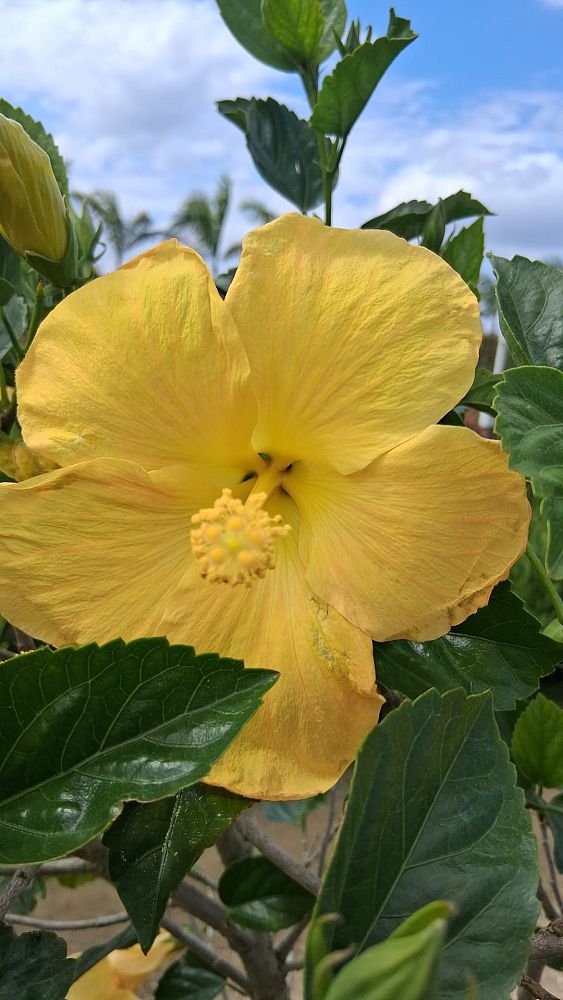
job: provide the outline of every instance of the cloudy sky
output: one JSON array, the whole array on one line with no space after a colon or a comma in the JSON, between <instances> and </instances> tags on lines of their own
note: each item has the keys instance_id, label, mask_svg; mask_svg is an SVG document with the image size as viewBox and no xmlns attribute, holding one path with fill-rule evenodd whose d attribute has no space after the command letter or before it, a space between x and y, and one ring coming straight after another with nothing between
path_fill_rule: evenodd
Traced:
<instances>
[{"instance_id":1,"label":"cloudy sky","mask_svg":"<svg viewBox=\"0 0 563 1000\"><path fill-rule=\"evenodd\" d=\"M222 23L214 0L0 0L0 26L3 42L0 69L0 95L39 118L55 136L71 170L71 187L82 192L106 187L117 192L125 215L148 209L163 225L185 195L197 188L211 193L220 174L226 170L234 181L234 202L257 196L278 212L291 207L262 183L252 165L241 134L215 112L216 99L270 95L305 114L305 104L296 78L254 62L234 41ZM404 199L425 198L432 200L465 187L497 213L486 231L489 249L509 256L521 252L533 257L563 255L563 0L397 0L397 13L410 18L421 37L398 58L355 131L344 156L335 203L335 224L355 226ZM379 0L348 0L349 15L384 32L388 7ZM239 237L246 223L236 210L231 214L226 241Z\"/></svg>"}]
</instances>

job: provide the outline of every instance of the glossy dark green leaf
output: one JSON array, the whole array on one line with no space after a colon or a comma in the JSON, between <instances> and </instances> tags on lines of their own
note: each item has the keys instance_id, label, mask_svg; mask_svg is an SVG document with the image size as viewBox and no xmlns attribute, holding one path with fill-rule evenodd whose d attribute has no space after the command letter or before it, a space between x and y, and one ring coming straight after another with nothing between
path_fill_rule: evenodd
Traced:
<instances>
[{"instance_id":1,"label":"glossy dark green leaf","mask_svg":"<svg viewBox=\"0 0 563 1000\"><path fill-rule=\"evenodd\" d=\"M294 58L301 65L309 63L317 66L337 47L336 36L341 36L346 24L346 7L343 0L262 0L262 16L264 24L271 34Z\"/></svg>"},{"instance_id":2,"label":"glossy dark green leaf","mask_svg":"<svg viewBox=\"0 0 563 1000\"><path fill-rule=\"evenodd\" d=\"M112 951L118 949L126 949L137 943L137 936L134 930L130 925L123 930L102 944L93 946L83 951L76 961L75 966L74 981L78 979L104 958Z\"/></svg>"},{"instance_id":3,"label":"glossy dark green leaf","mask_svg":"<svg viewBox=\"0 0 563 1000\"><path fill-rule=\"evenodd\" d=\"M237 125L245 134L248 148L259 173L271 186L304 212L318 205L323 199L323 181L318 159L317 141L314 131L307 122L297 117L292 111L270 98L266 101L238 98L234 101L220 101L217 106L220 113Z\"/></svg>"},{"instance_id":4,"label":"glossy dark green leaf","mask_svg":"<svg viewBox=\"0 0 563 1000\"><path fill-rule=\"evenodd\" d=\"M326 793L309 798L295 801L281 801L263 802L262 806L265 817L269 822L273 822L295 824L303 824L310 813L315 810L326 801L327 796Z\"/></svg>"},{"instance_id":5,"label":"glossy dark green leaf","mask_svg":"<svg viewBox=\"0 0 563 1000\"><path fill-rule=\"evenodd\" d=\"M522 601L511 591L510 584L506 582L496 586L488 605L469 617L443 637L423 643L400 640L377 645L375 655L378 677L386 687L398 691L413 699L431 687L443 692L461 686L468 695L491 689L495 708L499 712L514 709L517 702L529 696L538 688L540 678L548 674L563 657L561 646L539 633L540 625L525 609Z\"/></svg>"},{"instance_id":6,"label":"glossy dark green leaf","mask_svg":"<svg viewBox=\"0 0 563 1000\"><path fill-rule=\"evenodd\" d=\"M283 71L297 71L295 59L283 46L279 44L264 24L261 11L261 0L216 0L222 17L227 26L239 43L256 58L262 62Z\"/></svg>"},{"instance_id":7,"label":"glossy dark green leaf","mask_svg":"<svg viewBox=\"0 0 563 1000\"><path fill-rule=\"evenodd\" d=\"M207 847L211 846L242 810L250 805L250 801L219 788L203 785L198 785L182 790L174 796L148 803L126 802L122 813L104 836L103 841L109 852L109 874L133 923L143 950L148 951L156 936L170 895Z\"/></svg>"},{"instance_id":8,"label":"glossy dark green leaf","mask_svg":"<svg viewBox=\"0 0 563 1000\"><path fill-rule=\"evenodd\" d=\"M481 216L471 225L462 229L447 242L441 253L444 260L461 275L471 289L477 294L479 278L484 254L484 234L483 217Z\"/></svg>"},{"instance_id":9,"label":"glossy dark green leaf","mask_svg":"<svg viewBox=\"0 0 563 1000\"><path fill-rule=\"evenodd\" d=\"M496 394L496 385L502 377L500 373L492 372L485 368L477 368L475 374L474 382L461 401L463 405L470 406L478 410L489 413L495 413L493 405L493 400Z\"/></svg>"},{"instance_id":10,"label":"glossy dark green leaf","mask_svg":"<svg viewBox=\"0 0 563 1000\"><path fill-rule=\"evenodd\" d=\"M501 328L515 363L541 365L563 369L563 271L549 265L518 256L511 260L488 255L497 278L496 290Z\"/></svg>"},{"instance_id":11,"label":"glossy dark green leaf","mask_svg":"<svg viewBox=\"0 0 563 1000\"><path fill-rule=\"evenodd\" d=\"M273 932L295 924L312 909L314 897L290 878L265 857L255 856L235 861L224 872L219 883L219 893L224 904L228 906L231 919L242 925L256 930Z\"/></svg>"},{"instance_id":12,"label":"glossy dark green leaf","mask_svg":"<svg viewBox=\"0 0 563 1000\"><path fill-rule=\"evenodd\" d=\"M143 639L127 644L118 639L102 647L92 645L76 649L41 649L3 664L0 673L0 861L8 864L41 861L67 854L92 839L116 817L123 799L150 800L174 793L202 778L260 704L260 697L271 687L276 675L263 670L245 670L241 662L208 654L196 656L191 646L169 646L165 639Z\"/></svg>"},{"instance_id":13,"label":"glossy dark green leaf","mask_svg":"<svg viewBox=\"0 0 563 1000\"><path fill-rule=\"evenodd\" d=\"M435 253L439 253L444 238L446 221L442 199L433 207L425 223L421 241L422 245Z\"/></svg>"},{"instance_id":14,"label":"glossy dark green leaf","mask_svg":"<svg viewBox=\"0 0 563 1000\"><path fill-rule=\"evenodd\" d=\"M429 905L406 921L384 941L371 947L349 962L337 974L326 994L325 1000L391 1000L395 997L401 1000L432 1000L436 992L440 953L444 937L446 920L451 914L451 909L447 903L435 903Z\"/></svg>"},{"instance_id":15,"label":"glossy dark green leaf","mask_svg":"<svg viewBox=\"0 0 563 1000\"><path fill-rule=\"evenodd\" d=\"M52 933L40 932L25 933L18 936L10 927L0 924L0 1000L65 1000L66 996L74 977L75 961L66 958L67 950L66 942Z\"/></svg>"},{"instance_id":16,"label":"glossy dark green leaf","mask_svg":"<svg viewBox=\"0 0 563 1000\"><path fill-rule=\"evenodd\" d=\"M54 174L60 190L63 195L68 195L68 180L66 166L52 135L48 133L42 124L35 120L20 108L12 105L4 99L0 99L0 113L20 124L33 141L43 149L49 157Z\"/></svg>"},{"instance_id":17,"label":"glossy dark green leaf","mask_svg":"<svg viewBox=\"0 0 563 1000\"><path fill-rule=\"evenodd\" d=\"M414 200L406 203L402 203L363 224L361 228L385 229L411 241L422 236L428 218L434 206L427 202ZM441 200L446 222L450 223L471 217L491 214L487 208L465 191L460 191Z\"/></svg>"},{"instance_id":18,"label":"glossy dark green leaf","mask_svg":"<svg viewBox=\"0 0 563 1000\"><path fill-rule=\"evenodd\" d=\"M365 42L337 63L332 73L324 79L311 118L312 127L323 133L341 136L347 136L384 74L395 59L418 36L410 29L410 22L395 16L392 9L387 34L371 42Z\"/></svg>"},{"instance_id":19,"label":"glossy dark green leaf","mask_svg":"<svg viewBox=\"0 0 563 1000\"><path fill-rule=\"evenodd\" d=\"M528 785L538 785L549 789L563 786L563 711L556 703L539 693L520 715L515 725L512 739L511 752L523 781Z\"/></svg>"},{"instance_id":20,"label":"glossy dark green leaf","mask_svg":"<svg viewBox=\"0 0 563 1000\"><path fill-rule=\"evenodd\" d=\"M155 993L155 1000L214 1000L225 988L225 980L201 962L188 951L169 967L160 980Z\"/></svg>"},{"instance_id":21,"label":"glossy dark green leaf","mask_svg":"<svg viewBox=\"0 0 563 1000\"><path fill-rule=\"evenodd\" d=\"M556 580L563 579L563 372L553 368L534 366L525 366L504 372L493 403L498 413L495 428L501 439L504 450L508 453L510 466L531 480L535 496L541 499L541 514L547 523L547 546L546 565L549 575Z\"/></svg>"},{"instance_id":22,"label":"glossy dark green leaf","mask_svg":"<svg viewBox=\"0 0 563 1000\"><path fill-rule=\"evenodd\" d=\"M404 918L438 896L453 903L454 909L442 958L437 1000L465 1000L468 975L474 975L481 1000L497 1000L508 995L524 969L538 910L536 845L521 789L515 786L515 771L493 719L491 696L484 694L467 698L458 690L441 696L433 691L392 711L369 735L358 755L344 821L313 917L337 913L340 919L325 926L328 951L355 946L360 954L392 933ZM307 967L308 999L312 975Z\"/></svg>"}]
</instances>

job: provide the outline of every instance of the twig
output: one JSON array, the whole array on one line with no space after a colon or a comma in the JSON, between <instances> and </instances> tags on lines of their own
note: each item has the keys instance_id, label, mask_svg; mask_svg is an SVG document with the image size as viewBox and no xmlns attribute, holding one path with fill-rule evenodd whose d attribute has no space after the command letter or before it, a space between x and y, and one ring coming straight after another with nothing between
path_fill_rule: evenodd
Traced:
<instances>
[{"instance_id":1,"label":"twig","mask_svg":"<svg viewBox=\"0 0 563 1000\"><path fill-rule=\"evenodd\" d=\"M218 974L231 980L248 993L249 981L246 974L219 956L199 938L172 921L168 917L164 917L161 922L161 926L183 943L191 951L210 966Z\"/></svg>"},{"instance_id":2,"label":"twig","mask_svg":"<svg viewBox=\"0 0 563 1000\"><path fill-rule=\"evenodd\" d=\"M529 995L537 1000L560 1000L556 996L525 974L521 980L519 985L529 993Z\"/></svg>"},{"instance_id":3,"label":"twig","mask_svg":"<svg viewBox=\"0 0 563 1000\"><path fill-rule=\"evenodd\" d=\"M126 912L120 912L115 914L76 920L48 920L16 914L7 913L4 919L8 923L18 925L18 924L50 931L63 930L76 930L109 926L128 922L130 918Z\"/></svg>"},{"instance_id":4,"label":"twig","mask_svg":"<svg viewBox=\"0 0 563 1000\"><path fill-rule=\"evenodd\" d=\"M0 920L4 920L8 921L7 914L11 905L26 887L31 882L37 871L37 865L19 867L12 875L8 883L0 894Z\"/></svg>"},{"instance_id":5,"label":"twig","mask_svg":"<svg viewBox=\"0 0 563 1000\"><path fill-rule=\"evenodd\" d=\"M188 877L202 884L215 891L217 891L217 882L205 875L204 873L197 869L194 868L186 874Z\"/></svg>"},{"instance_id":6,"label":"twig","mask_svg":"<svg viewBox=\"0 0 563 1000\"><path fill-rule=\"evenodd\" d=\"M290 929L278 945L276 949L277 956L281 961L285 961L300 937L310 922L311 915L307 914L300 922ZM285 967L288 967L287 962Z\"/></svg>"},{"instance_id":7,"label":"twig","mask_svg":"<svg viewBox=\"0 0 563 1000\"><path fill-rule=\"evenodd\" d=\"M290 877L313 895L317 896L320 889L320 882L319 878L302 865L297 862L269 838L254 820L247 815L240 815L236 822L239 832L265 856Z\"/></svg>"},{"instance_id":8,"label":"twig","mask_svg":"<svg viewBox=\"0 0 563 1000\"><path fill-rule=\"evenodd\" d=\"M530 954L530 959L538 959L547 960L556 956L563 956L563 917L560 917L544 928L539 928L533 936Z\"/></svg>"},{"instance_id":9,"label":"twig","mask_svg":"<svg viewBox=\"0 0 563 1000\"><path fill-rule=\"evenodd\" d=\"M549 921L555 921L559 915L552 902L543 884L540 879L537 891L537 896Z\"/></svg>"},{"instance_id":10,"label":"twig","mask_svg":"<svg viewBox=\"0 0 563 1000\"><path fill-rule=\"evenodd\" d=\"M405 700L403 696L393 690L389 689L379 681L377 681L377 687L378 693L384 697L386 703L389 708L398 708L402 703Z\"/></svg>"},{"instance_id":11,"label":"twig","mask_svg":"<svg viewBox=\"0 0 563 1000\"><path fill-rule=\"evenodd\" d=\"M47 876L56 875L70 875L92 873L94 870L91 864L78 858L71 857L45 863L38 866L37 875ZM17 866L0 865L0 875L11 875L17 870Z\"/></svg>"},{"instance_id":12,"label":"twig","mask_svg":"<svg viewBox=\"0 0 563 1000\"><path fill-rule=\"evenodd\" d=\"M558 907L559 914L563 914L563 900L559 888L557 874L555 867L552 850L549 843L548 832L548 825L544 815L540 812L539 817L542 845L549 871L551 888Z\"/></svg>"}]
</instances>

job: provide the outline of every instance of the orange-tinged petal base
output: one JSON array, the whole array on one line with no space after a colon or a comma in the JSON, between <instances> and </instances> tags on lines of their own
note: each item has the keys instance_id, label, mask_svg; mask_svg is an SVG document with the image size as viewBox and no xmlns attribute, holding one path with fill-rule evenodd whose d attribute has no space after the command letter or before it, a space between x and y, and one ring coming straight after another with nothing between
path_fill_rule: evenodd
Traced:
<instances>
[{"instance_id":1,"label":"orange-tinged petal base","mask_svg":"<svg viewBox=\"0 0 563 1000\"><path fill-rule=\"evenodd\" d=\"M171 599L160 627L171 641L190 641L199 651L213 650L227 656L243 658L247 667L269 668L280 671L280 678L268 694L263 705L212 770L207 781L256 799L293 799L311 796L330 788L354 758L361 743L376 722L383 699L376 692L371 640L315 596L307 584L297 553L295 507L288 498L278 494L268 500L268 511L295 526L291 535L276 539L276 567L248 588L200 579L198 567L194 564Z\"/></svg>"}]
</instances>

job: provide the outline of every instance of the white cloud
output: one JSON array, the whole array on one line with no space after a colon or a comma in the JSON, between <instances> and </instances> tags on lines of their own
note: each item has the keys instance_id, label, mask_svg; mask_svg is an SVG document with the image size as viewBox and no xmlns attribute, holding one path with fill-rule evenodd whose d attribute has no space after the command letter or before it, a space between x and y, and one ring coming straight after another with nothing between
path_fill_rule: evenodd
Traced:
<instances>
[{"instance_id":1,"label":"white cloud","mask_svg":"<svg viewBox=\"0 0 563 1000\"><path fill-rule=\"evenodd\" d=\"M234 180L235 200L259 196L277 212L290 207L260 180L252 165L240 132L218 115L213 102L222 97L274 95L303 113L305 107L293 78L261 65L244 52L224 27L212 0L43 0L0 0L0 16L5 43L0 64L0 94L40 117L54 134L71 167L72 187L86 191L102 187L116 190L126 214L148 209L163 223L186 195L196 187L212 192L219 175L226 170ZM448 111L441 104L441 90L431 81L396 82L384 84L353 134L342 163L341 182L335 194L335 222L354 226L402 200L418 197L433 200L464 186L499 215L488 223L489 246L497 252L545 256L563 252L563 117L561 95L552 92L500 93ZM234 214L226 236L227 244L237 238L246 223Z\"/></svg>"},{"instance_id":2,"label":"white cloud","mask_svg":"<svg viewBox=\"0 0 563 1000\"><path fill-rule=\"evenodd\" d=\"M563 0L539 0L545 6L551 8L559 9L563 9Z\"/></svg>"}]
</instances>

